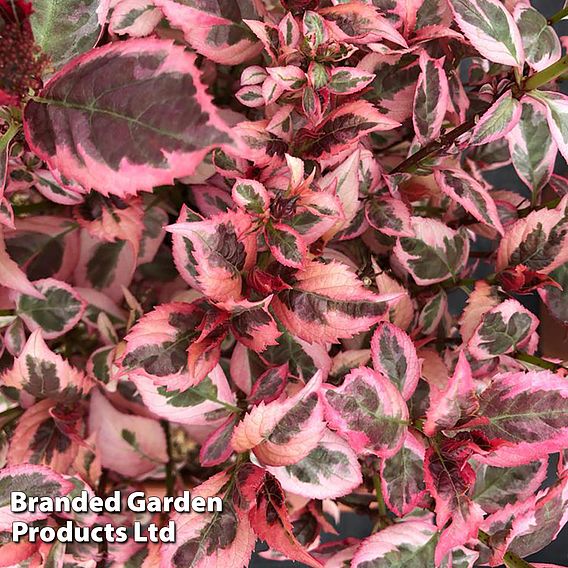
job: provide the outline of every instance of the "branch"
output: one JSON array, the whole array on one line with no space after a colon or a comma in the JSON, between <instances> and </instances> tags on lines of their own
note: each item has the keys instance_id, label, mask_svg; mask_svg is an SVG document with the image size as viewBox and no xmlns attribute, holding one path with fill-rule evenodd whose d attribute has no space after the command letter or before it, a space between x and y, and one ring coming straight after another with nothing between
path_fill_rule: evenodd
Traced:
<instances>
[{"instance_id":1,"label":"branch","mask_svg":"<svg viewBox=\"0 0 568 568\"><path fill-rule=\"evenodd\" d=\"M563 368L565 368L562 364L558 364L544 359L535 355L531 355L527 353L523 352L518 352L514 354L514 358L519 361L527 363L548 370L555 372Z\"/></svg>"},{"instance_id":2,"label":"branch","mask_svg":"<svg viewBox=\"0 0 568 568\"><path fill-rule=\"evenodd\" d=\"M538 88L557 78L568 70L568 55L566 55L553 64L528 78L524 83L523 87L523 91L530 91Z\"/></svg>"},{"instance_id":3,"label":"branch","mask_svg":"<svg viewBox=\"0 0 568 568\"><path fill-rule=\"evenodd\" d=\"M163 428L166 440L166 446L168 458L166 465L166 486L167 496L171 497L175 496L175 483L174 466L172 452L172 445L170 424L167 420L162 420L161 423L162 428Z\"/></svg>"},{"instance_id":4,"label":"branch","mask_svg":"<svg viewBox=\"0 0 568 568\"><path fill-rule=\"evenodd\" d=\"M473 128L476 123L476 117L474 117L435 140L431 142L396 166L390 173L391 174L410 172L424 160L435 155L448 148L461 136Z\"/></svg>"},{"instance_id":5,"label":"branch","mask_svg":"<svg viewBox=\"0 0 568 568\"><path fill-rule=\"evenodd\" d=\"M559 11L551 17L548 21L549 25L552 25L562 20L567 16L568 16L568 6Z\"/></svg>"}]
</instances>

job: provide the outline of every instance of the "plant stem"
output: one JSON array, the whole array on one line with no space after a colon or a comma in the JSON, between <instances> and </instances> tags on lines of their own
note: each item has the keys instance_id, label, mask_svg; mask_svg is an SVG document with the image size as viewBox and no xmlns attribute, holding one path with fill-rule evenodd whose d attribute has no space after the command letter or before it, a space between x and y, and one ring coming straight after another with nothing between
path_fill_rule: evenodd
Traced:
<instances>
[{"instance_id":1,"label":"plant stem","mask_svg":"<svg viewBox=\"0 0 568 568\"><path fill-rule=\"evenodd\" d=\"M563 365L548 361L540 357L523 352L517 352L513 357L519 361L524 362L544 369L553 371L557 371L563 367Z\"/></svg>"},{"instance_id":2,"label":"plant stem","mask_svg":"<svg viewBox=\"0 0 568 568\"><path fill-rule=\"evenodd\" d=\"M175 480L173 459L172 452L172 445L170 423L166 420L162 420L161 423L162 428L163 428L166 440L166 446L168 458L166 465L166 491L168 497L173 497L175 494Z\"/></svg>"},{"instance_id":3,"label":"plant stem","mask_svg":"<svg viewBox=\"0 0 568 568\"><path fill-rule=\"evenodd\" d=\"M546 84L555 79L567 71L568 71L568 55L565 55L555 63L526 79L523 86L523 91L530 91L538 88Z\"/></svg>"},{"instance_id":4,"label":"plant stem","mask_svg":"<svg viewBox=\"0 0 568 568\"><path fill-rule=\"evenodd\" d=\"M510 552L507 552L504 557L504 563L507 568L534 568L534 566L528 562L514 554Z\"/></svg>"},{"instance_id":5,"label":"plant stem","mask_svg":"<svg viewBox=\"0 0 568 568\"><path fill-rule=\"evenodd\" d=\"M559 11L551 17L548 21L549 24L552 25L559 22L567 16L568 16L568 6Z\"/></svg>"},{"instance_id":6,"label":"plant stem","mask_svg":"<svg viewBox=\"0 0 568 568\"><path fill-rule=\"evenodd\" d=\"M386 506L382 492L381 481L379 475L373 475L373 483L375 491L377 504L378 504L378 511L381 518L387 517L387 511Z\"/></svg>"},{"instance_id":7,"label":"plant stem","mask_svg":"<svg viewBox=\"0 0 568 568\"><path fill-rule=\"evenodd\" d=\"M433 141L397 165L390 173L392 174L408 172L412 172L422 161L437 154L441 151L449 147L461 136L473 128L476 123L476 118L474 117L458 126L438 139Z\"/></svg>"}]
</instances>

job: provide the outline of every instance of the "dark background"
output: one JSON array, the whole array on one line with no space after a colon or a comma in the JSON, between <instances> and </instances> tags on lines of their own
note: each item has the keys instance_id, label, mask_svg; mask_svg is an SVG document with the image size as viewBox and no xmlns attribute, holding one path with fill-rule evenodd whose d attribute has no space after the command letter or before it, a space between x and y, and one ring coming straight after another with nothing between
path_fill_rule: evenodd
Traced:
<instances>
[{"instance_id":1,"label":"dark background","mask_svg":"<svg viewBox=\"0 0 568 568\"><path fill-rule=\"evenodd\" d=\"M365 538L371 534L372 527L368 517L350 513L342 515L339 527L340 536L324 535L322 541L339 539L347 537ZM568 566L568 524L555 541L538 553L526 558L530 562L554 563ZM510 189L523 192L528 191L516 175L512 167L507 167L496 171L487 176L489 181L497 187ZM288 561L282 562L263 559L255 554L250 564L250 568L297 568L303 564ZM564 0L532 0L531 4L545 15L550 16L563 8ZM555 26L560 35L568 34L568 22L561 22ZM556 458L552 457L550 465L549 483L555 479ZM567 166L561 156L557 165L557 171L566 175ZM533 298L533 302L524 302L533 309L537 311L536 298ZM461 303L460 298L456 297L454 302ZM263 550L265 545L260 545L257 550ZM418 566L409 568L422 568Z\"/></svg>"}]
</instances>

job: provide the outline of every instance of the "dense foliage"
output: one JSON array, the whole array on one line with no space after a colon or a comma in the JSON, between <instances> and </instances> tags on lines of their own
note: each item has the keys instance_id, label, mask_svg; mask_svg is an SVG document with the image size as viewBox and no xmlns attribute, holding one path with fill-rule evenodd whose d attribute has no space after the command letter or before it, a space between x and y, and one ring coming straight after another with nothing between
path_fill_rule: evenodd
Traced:
<instances>
[{"instance_id":1,"label":"dense foliage","mask_svg":"<svg viewBox=\"0 0 568 568\"><path fill-rule=\"evenodd\" d=\"M0 425L0 566L115 568L237 568L247 565L258 540L267 543L266 558L295 560L309 566L464 568L480 565L528 566L521 559L551 543L568 519L568 384L564 362L539 356L539 320L527 306L526 297L538 296L555 319L568 326L568 179L553 173L558 152L568 159L568 98L557 85L568 64L554 25L568 13L567 8L548 20L523 0L37 0L0 0ZM223 497L223 513L173 515L178 531L176 544L11 542L10 490L19 489L38 495L65 495L85 489L102 497L117 489L174 495L189 486L195 495ZM156 522L167 523L167 515L54 515L39 512L18 517L39 525ZM372 517L373 535L321 543L322 533L335 533L340 515L349 509ZM490 185L487 173L511 164L525 187L520 193ZM449 307L467 296L459 313Z\"/></svg>"}]
</instances>

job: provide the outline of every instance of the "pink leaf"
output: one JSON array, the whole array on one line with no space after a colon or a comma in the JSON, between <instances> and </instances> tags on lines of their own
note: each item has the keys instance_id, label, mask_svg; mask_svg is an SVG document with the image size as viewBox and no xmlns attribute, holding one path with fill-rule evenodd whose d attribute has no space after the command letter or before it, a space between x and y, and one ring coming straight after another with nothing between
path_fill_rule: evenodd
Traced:
<instances>
[{"instance_id":1,"label":"pink leaf","mask_svg":"<svg viewBox=\"0 0 568 568\"><path fill-rule=\"evenodd\" d=\"M16 491L23 491L28 496L38 496L52 498L66 495L75 488L72 483L50 468L39 465L24 464L5 468L0 471L0 484L2 488L0 499L2 506L0 510L0 530L11 532L13 522L20 521L28 523L47 518L49 514L40 511L21 513L12 513L9 505L11 492Z\"/></svg>"},{"instance_id":2,"label":"pink leaf","mask_svg":"<svg viewBox=\"0 0 568 568\"><path fill-rule=\"evenodd\" d=\"M388 303L396 299L398 294L377 295L367 290L348 267L336 261L325 264L312 261L305 265L304 270L296 274L292 289L283 291L276 295L271 305L276 316L290 332L307 341L320 343L335 342L340 338L351 337L356 333L368 329L374 323L384 318Z\"/></svg>"},{"instance_id":3,"label":"pink leaf","mask_svg":"<svg viewBox=\"0 0 568 568\"><path fill-rule=\"evenodd\" d=\"M164 431L158 422L144 417L124 414L115 409L112 405L98 390L94 390L91 396L91 400L89 420L89 432L96 435L98 452L100 453L102 467L110 469L128 477L135 477L146 474L168 461Z\"/></svg>"},{"instance_id":4,"label":"pink leaf","mask_svg":"<svg viewBox=\"0 0 568 568\"><path fill-rule=\"evenodd\" d=\"M386 503L390 510L400 517L404 517L418 506L426 493L426 489L423 478L425 445L423 441L410 431L407 431L404 442L396 454L381 461L381 480L383 495Z\"/></svg>"},{"instance_id":5,"label":"pink leaf","mask_svg":"<svg viewBox=\"0 0 568 568\"><path fill-rule=\"evenodd\" d=\"M461 420L473 416L479 406L475 390L471 368L468 362L464 351L460 351L459 358L452 376L449 381L445 390L441 391L431 386L430 399L430 404L428 409L424 426L424 432L429 436L434 436L438 431L452 428Z\"/></svg>"},{"instance_id":6,"label":"pink leaf","mask_svg":"<svg viewBox=\"0 0 568 568\"><path fill-rule=\"evenodd\" d=\"M520 32L512 16L502 4L496 0L449 0L457 22L463 32L471 43L484 57L496 63L522 68L525 58Z\"/></svg>"},{"instance_id":7,"label":"pink leaf","mask_svg":"<svg viewBox=\"0 0 568 568\"><path fill-rule=\"evenodd\" d=\"M507 91L485 112L473 130L471 141L471 145L477 145L486 144L501 139L511 131L518 123L521 117L522 107L521 103L513 97L511 91Z\"/></svg>"},{"instance_id":8,"label":"pink leaf","mask_svg":"<svg viewBox=\"0 0 568 568\"><path fill-rule=\"evenodd\" d=\"M448 195L479 221L495 229L502 235L504 235L504 230L494 201L486 188L477 180L462 170L456 169L444 169L442 170L434 170L435 178L441 190Z\"/></svg>"},{"instance_id":9,"label":"pink leaf","mask_svg":"<svg viewBox=\"0 0 568 568\"><path fill-rule=\"evenodd\" d=\"M213 467L221 464L227 460L232 455L233 451L231 444L232 437L238 418L236 415L232 415L211 434L203 444L199 454L200 462L203 467Z\"/></svg>"},{"instance_id":10,"label":"pink leaf","mask_svg":"<svg viewBox=\"0 0 568 568\"><path fill-rule=\"evenodd\" d=\"M192 490L192 496L199 496L205 498L220 496L223 500L223 507L221 511L202 513L176 513L171 517L176 527L176 543L163 544L160 550L160 568L185 568L189 566L196 568L209 568L215 566L224 566L233 568L243 568L248 565L256 540L248 516L235 509L231 502L231 496L227 487L230 477L224 472L220 472Z\"/></svg>"},{"instance_id":11,"label":"pink leaf","mask_svg":"<svg viewBox=\"0 0 568 568\"><path fill-rule=\"evenodd\" d=\"M546 274L568 261L568 248L566 244L568 236L568 196L565 196L555 209L543 209L531 212L526 218L518 220L510 229L500 243L497 255L497 270L501 271L508 267L522 264L533 270Z\"/></svg>"},{"instance_id":12,"label":"pink leaf","mask_svg":"<svg viewBox=\"0 0 568 568\"><path fill-rule=\"evenodd\" d=\"M150 411L158 417L191 426L217 428L226 420L230 412L226 406L234 406L236 402L235 394L231 390L224 372L218 364L198 385L183 390L169 387L155 385L152 380L142 374L134 373L129 376L137 387L144 403Z\"/></svg>"},{"instance_id":13,"label":"pink leaf","mask_svg":"<svg viewBox=\"0 0 568 568\"><path fill-rule=\"evenodd\" d=\"M267 472L261 479L260 485L254 490L255 504L249 514L251 524L257 536L268 544L270 548L279 551L289 559L304 563L312 568L322 568L322 564L312 556L308 552L298 541L293 532L293 527L286 507L284 494L280 485L273 475Z\"/></svg>"},{"instance_id":14,"label":"pink leaf","mask_svg":"<svg viewBox=\"0 0 568 568\"><path fill-rule=\"evenodd\" d=\"M355 453L347 441L331 431L326 429L316 447L306 456L297 462L281 467L271 467L267 468L278 480L286 491L310 498L321 499L336 498L348 494L362 483L361 469Z\"/></svg>"},{"instance_id":15,"label":"pink leaf","mask_svg":"<svg viewBox=\"0 0 568 568\"><path fill-rule=\"evenodd\" d=\"M265 235L267 243L274 258L282 265L294 268L302 268L307 252L307 246L301 235L295 230L283 223L267 224Z\"/></svg>"},{"instance_id":16,"label":"pink leaf","mask_svg":"<svg viewBox=\"0 0 568 568\"><path fill-rule=\"evenodd\" d=\"M537 318L517 301L510 298L483 314L481 321L467 345L468 349L472 356L479 360L483 360L509 353L523 347L531 336L537 329L539 322Z\"/></svg>"},{"instance_id":17,"label":"pink leaf","mask_svg":"<svg viewBox=\"0 0 568 568\"><path fill-rule=\"evenodd\" d=\"M262 402L269 403L277 399L283 391L286 385L289 372L289 366L287 362L286 364L271 368L261 374L255 382L248 397L248 402L253 405Z\"/></svg>"},{"instance_id":18,"label":"pink leaf","mask_svg":"<svg viewBox=\"0 0 568 568\"><path fill-rule=\"evenodd\" d=\"M421 72L416 89L414 101L413 122L416 135L419 141L424 144L438 137L446 114L449 100L449 90L448 81L443 68L444 59L432 59L423 51L420 56L420 64Z\"/></svg>"},{"instance_id":19,"label":"pink leaf","mask_svg":"<svg viewBox=\"0 0 568 568\"><path fill-rule=\"evenodd\" d=\"M236 452L241 452L251 449L259 460L265 464L277 466L293 464L305 457L316 447L324 432L323 409L318 394L323 379L319 371L298 393L282 402L277 400L267 404L262 402L247 413L235 430L231 444Z\"/></svg>"},{"instance_id":20,"label":"pink leaf","mask_svg":"<svg viewBox=\"0 0 568 568\"><path fill-rule=\"evenodd\" d=\"M568 433L568 386L565 379L548 371L525 373L521 372L500 374L496 375L490 385L480 396L480 404L479 415L484 422L478 426L488 437L502 439L508 443L485 456L477 458L484 463L502 467L525 464L558 451L565 447Z\"/></svg>"},{"instance_id":21,"label":"pink leaf","mask_svg":"<svg viewBox=\"0 0 568 568\"><path fill-rule=\"evenodd\" d=\"M507 136L512 162L519 177L533 192L539 192L549 181L553 172L558 149L551 135L546 120L545 110L541 104L528 97L523 97L521 107L521 116L519 121Z\"/></svg>"},{"instance_id":22,"label":"pink leaf","mask_svg":"<svg viewBox=\"0 0 568 568\"><path fill-rule=\"evenodd\" d=\"M144 315L125 338L126 346L121 363L125 371L145 375L158 385L163 385L169 388L184 388L194 385L204 378L215 366L219 355L219 345L224 336L223 325L228 315L200 301L192 304L182 303L161 304L154 310ZM213 325L211 329L203 329L208 322Z\"/></svg>"},{"instance_id":23,"label":"pink leaf","mask_svg":"<svg viewBox=\"0 0 568 568\"><path fill-rule=\"evenodd\" d=\"M420 363L413 343L409 336L403 331L390 323L382 322L377 328L371 340L371 351L375 370L389 378L401 393L405 400L409 400L416 388L420 375Z\"/></svg>"},{"instance_id":24,"label":"pink leaf","mask_svg":"<svg viewBox=\"0 0 568 568\"><path fill-rule=\"evenodd\" d=\"M357 453L369 453L384 457L389 457L395 454L402 445L408 422L408 409L397 388L379 373L365 367L351 370L340 387L326 386L323 392L323 399L325 403L325 414L328 424L345 438Z\"/></svg>"},{"instance_id":25,"label":"pink leaf","mask_svg":"<svg viewBox=\"0 0 568 568\"><path fill-rule=\"evenodd\" d=\"M385 116L369 102L362 100L344 104L329 114L325 120L313 131L302 130L299 134L298 144L306 158L316 158L323 160L330 158L339 152L347 150L357 142L362 137L375 131L393 130L400 124Z\"/></svg>"},{"instance_id":26,"label":"pink leaf","mask_svg":"<svg viewBox=\"0 0 568 568\"><path fill-rule=\"evenodd\" d=\"M41 299L24 294L18 294L16 298L17 312L31 331L40 330L44 338L49 339L57 338L71 330L81 319L85 310L86 303L73 288L65 283L49 278L37 281L33 284L44 298Z\"/></svg>"},{"instance_id":27,"label":"pink leaf","mask_svg":"<svg viewBox=\"0 0 568 568\"><path fill-rule=\"evenodd\" d=\"M189 4L173 0L154 0L154 4L162 10L166 18L172 26L181 29L187 42L199 53L211 60L226 65L235 65L253 58L262 50L262 45L243 29L242 23L244 19L256 19L257 14L253 2L247 0L235 4L228 0L217 0L207 3Z\"/></svg>"},{"instance_id":28,"label":"pink leaf","mask_svg":"<svg viewBox=\"0 0 568 568\"><path fill-rule=\"evenodd\" d=\"M0 232L0 285L36 298L42 298L42 294L38 291L28 279L25 273L19 268L18 264L11 259L6 250L3 236Z\"/></svg>"},{"instance_id":29,"label":"pink leaf","mask_svg":"<svg viewBox=\"0 0 568 568\"><path fill-rule=\"evenodd\" d=\"M483 520L483 512L480 506L472 501L468 494L475 475L467 460L477 448L474 443L471 448L467 441L455 439L446 439L441 446L435 449L430 447L426 452L424 473L427 488L436 501L436 524L443 531L436 547L435 562L437 566L451 550L464 544L469 540L477 537L478 529Z\"/></svg>"},{"instance_id":30,"label":"pink leaf","mask_svg":"<svg viewBox=\"0 0 568 568\"><path fill-rule=\"evenodd\" d=\"M36 154L66 177L89 189L93 188L104 194L109 192L122 196L150 189L157 185L173 183L174 178L192 174L210 147L230 143L229 129L220 117L202 83L192 55L171 41L155 39L137 39L109 44L75 59L53 76L41 92L38 100L30 101L25 109L25 131L28 142ZM137 139L135 144L124 144L118 148L111 142L118 137L128 140ZM153 97L154 104L148 106L148 96ZM102 82L101 72L108 80ZM110 128L114 136L107 136Z\"/></svg>"},{"instance_id":31,"label":"pink leaf","mask_svg":"<svg viewBox=\"0 0 568 568\"><path fill-rule=\"evenodd\" d=\"M418 559L423 560L424 565L432 562L436 539L436 528L429 519L413 519L409 519L395 524L377 532L363 541L356 553L351 564L351 568L364 568L368 566L385 564L385 566L390 565L410 566Z\"/></svg>"},{"instance_id":32,"label":"pink leaf","mask_svg":"<svg viewBox=\"0 0 568 568\"><path fill-rule=\"evenodd\" d=\"M370 225L375 229L386 235L392 236L411 237L415 235L411 226L411 216L408 208L402 200L386 196L377 196L367 201L365 209L365 216Z\"/></svg>"},{"instance_id":33,"label":"pink leaf","mask_svg":"<svg viewBox=\"0 0 568 568\"><path fill-rule=\"evenodd\" d=\"M174 259L179 272L186 281L212 299L220 301L231 299L236 300L240 298L242 283L241 272L249 269L254 265L256 258L256 236L252 230L250 217L244 213L231 211L213 216L206 220L198 220L195 214L186 209L181 213L180 218L176 224L168 226L167 230L173 233L173 247Z\"/></svg>"},{"instance_id":34,"label":"pink leaf","mask_svg":"<svg viewBox=\"0 0 568 568\"><path fill-rule=\"evenodd\" d=\"M337 95L345 95L352 94L361 90L369 84L374 79L374 75L363 71L359 69L350 67L339 67L332 70L330 79L327 88L333 93Z\"/></svg>"},{"instance_id":35,"label":"pink leaf","mask_svg":"<svg viewBox=\"0 0 568 568\"><path fill-rule=\"evenodd\" d=\"M36 399L48 398L71 403L89 392L93 385L92 381L81 372L73 367L59 355L49 349L41 335L40 331L36 330L29 337L22 352L14 361L13 367L2 375L2 383L6 386L14 387L22 392L22 396L25 401Z\"/></svg>"},{"instance_id":36,"label":"pink leaf","mask_svg":"<svg viewBox=\"0 0 568 568\"><path fill-rule=\"evenodd\" d=\"M403 267L411 274L418 285L426 286L452 278L456 278L465 266L469 255L469 238L463 230L454 231L438 220L418 217L411 217L411 224L415 237L399 237L394 248L394 254Z\"/></svg>"}]
</instances>

